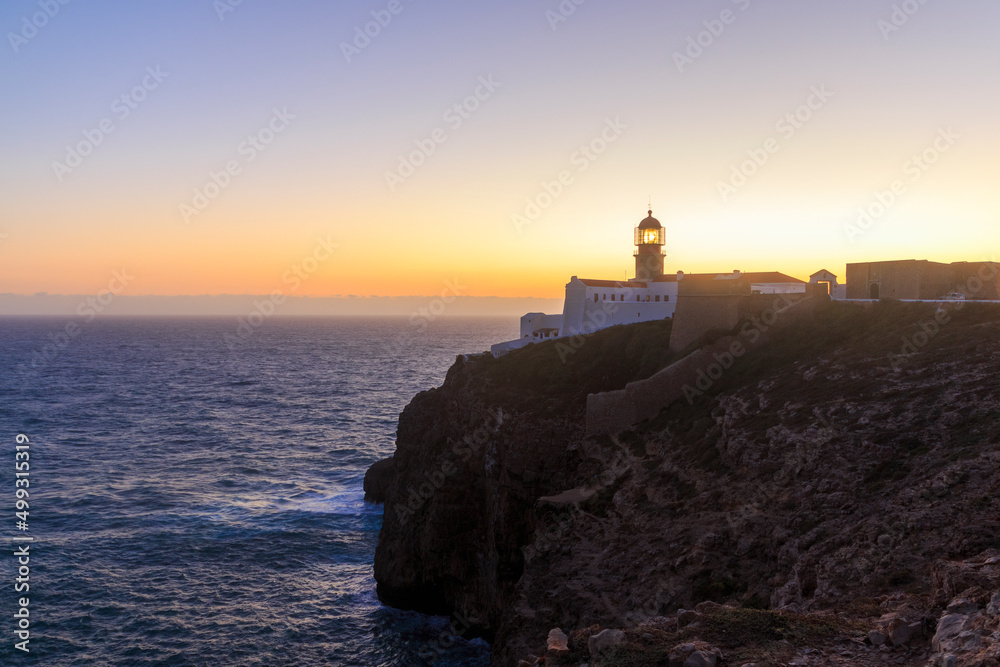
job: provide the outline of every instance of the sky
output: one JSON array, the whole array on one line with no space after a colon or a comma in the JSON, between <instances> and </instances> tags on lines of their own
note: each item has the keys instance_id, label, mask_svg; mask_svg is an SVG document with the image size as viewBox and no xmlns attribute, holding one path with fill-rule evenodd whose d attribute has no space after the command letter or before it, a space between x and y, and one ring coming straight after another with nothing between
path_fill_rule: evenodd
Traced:
<instances>
[{"instance_id":1,"label":"sky","mask_svg":"<svg viewBox=\"0 0 1000 667\"><path fill-rule=\"evenodd\" d=\"M559 298L570 276L617 279L633 275L633 230L650 205L666 229L667 272L780 271L803 278L824 267L842 276L848 262L917 258L941 261L1000 259L999 123L1000 5L993 0L844 0L831 4L788 0L623 1L589 0L382 0L351 2L252 0L9 0L0 5L0 114L0 292L15 295L123 293L134 296L279 294L294 297L442 295Z\"/></svg>"}]
</instances>

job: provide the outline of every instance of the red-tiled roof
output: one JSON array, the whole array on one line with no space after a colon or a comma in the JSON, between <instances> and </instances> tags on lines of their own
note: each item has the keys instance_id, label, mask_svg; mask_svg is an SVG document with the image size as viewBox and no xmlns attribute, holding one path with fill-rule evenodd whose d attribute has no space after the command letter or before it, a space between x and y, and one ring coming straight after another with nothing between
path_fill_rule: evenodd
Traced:
<instances>
[{"instance_id":1,"label":"red-tiled roof","mask_svg":"<svg viewBox=\"0 0 1000 667\"><path fill-rule=\"evenodd\" d=\"M752 272L741 275L752 283L788 283L803 284L806 282L779 272Z\"/></svg>"},{"instance_id":2,"label":"red-tiled roof","mask_svg":"<svg viewBox=\"0 0 1000 667\"><path fill-rule=\"evenodd\" d=\"M648 285L644 282L636 282L614 281L603 280L583 279L579 279L581 283L589 287L616 288L644 288Z\"/></svg>"},{"instance_id":3,"label":"red-tiled roof","mask_svg":"<svg viewBox=\"0 0 1000 667\"><path fill-rule=\"evenodd\" d=\"M581 283L589 287L621 287L622 285L620 282L616 281L601 280L585 279L579 279Z\"/></svg>"},{"instance_id":4,"label":"red-tiled roof","mask_svg":"<svg viewBox=\"0 0 1000 667\"><path fill-rule=\"evenodd\" d=\"M803 284L806 282L779 272L749 272L747 273L741 273L739 277L753 284L768 283L786 283ZM725 279L734 279L733 274L683 274L683 280L690 280L702 282L715 280L720 276L725 276ZM655 279L654 282L677 282L677 274L668 274Z\"/></svg>"}]
</instances>

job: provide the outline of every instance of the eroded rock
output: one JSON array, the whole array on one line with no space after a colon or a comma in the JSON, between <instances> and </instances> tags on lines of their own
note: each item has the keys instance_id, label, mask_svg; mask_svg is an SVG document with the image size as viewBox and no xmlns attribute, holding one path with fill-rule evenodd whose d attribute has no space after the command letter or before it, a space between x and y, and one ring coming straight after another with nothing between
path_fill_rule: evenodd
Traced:
<instances>
[{"instance_id":1,"label":"eroded rock","mask_svg":"<svg viewBox=\"0 0 1000 667\"><path fill-rule=\"evenodd\" d=\"M615 646L623 644L626 640L626 636L623 631L616 629L606 629L599 633L590 637L588 641L588 649L591 657L597 657L603 652Z\"/></svg>"},{"instance_id":2,"label":"eroded rock","mask_svg":"<svg viewBox=\"0 0 1000 667\"><path fill-rule=\"evenodd\" d=\"M563 656L569 653L568 640L568 636L559 628L555 628L549 631L547 639L547 655L555 657Z\"/></svg>"}]
</instances>

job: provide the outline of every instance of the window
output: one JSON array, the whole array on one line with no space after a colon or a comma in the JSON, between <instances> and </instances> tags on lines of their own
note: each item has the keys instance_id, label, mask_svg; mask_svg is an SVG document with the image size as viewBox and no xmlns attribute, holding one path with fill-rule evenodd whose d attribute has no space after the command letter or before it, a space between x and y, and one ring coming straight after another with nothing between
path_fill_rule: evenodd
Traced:
<instances>
[{"instance_id":1,"label":"window","mask_svg":"<svg viewBox=\"0 0 1000 667\"><path fill-rule=\"evenodd\" d=\"M660 297L661 296L657 295L655 297L655 302L660 302Z\"/></svg>"},{"instance_id":2,"label":"window","mask_svg":"<svg viewBox=\"0 0 1000 667\"><path fill-rule=\"evenodd\" d=\"M597 303L598 301L598 294L595 293L594 296L594 302Z\"/></svg>"},{"instance_id":3,"label":"window","mask_svg":"<svg viewBox=\"0 0 1000 667\"><path fill-rule=\"evenodd\" d=\"M663 300L669 302L670 298L669 295L665 295Z\"/></svg>"},{"instance_id":4,"label":"window","mask_svg":"<svg viewBox=\"0 0 1000 667\"><path fill-rule=\"evenodd\" d=\"M636 301L639 302L640 300L640 295L636 295Z\"/></svg>"},{"instance_id":5,"label":"window","mask_svg":"<svg viewBox=\"0 0 1000 667\"><path fill-rule=\"evenodd\" d=\"M650 297L647 293L645 300L647 302L651 301L650 300Z\"/></svg>"}]
</instances>

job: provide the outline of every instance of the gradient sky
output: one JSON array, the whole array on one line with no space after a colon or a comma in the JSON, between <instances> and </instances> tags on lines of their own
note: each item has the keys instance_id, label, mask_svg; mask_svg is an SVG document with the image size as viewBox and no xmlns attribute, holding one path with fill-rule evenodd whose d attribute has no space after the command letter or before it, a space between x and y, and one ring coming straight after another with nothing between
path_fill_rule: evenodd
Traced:
<instances>
[{"instance_id":1,"label":"gradient sky","mask_svg":"<svg viewBox=\"0 0 1000 667\"><path fill-rule=\"evenodd\" d=\"M823 267L842 275L845 262L916 257L940 261L1000 259L1000 122L1000 5L994 0L848 0L820 4L801 0L585 1L553 28L559 0L451 1L399 0L400 12L348 63L341 45L392 3L247 0L219 15L233 0L78 0L64 5L34 33L23 24L54 0L9 0L1 6L0 103L0 292L90 294L106 289L116 269L132 274L128 294L146 294L437 295L456 279L468 295L559 297L569 277L620 278L632 273L632 229L645 215L648 198L667 229L667 271L780 270L803 278ZM438 127L447 139L394 191L385 176ZM241 169L203 211L186 222L179 209L233 159ZM53 165L108 118L115 127L72 172L58 175ZM269 124L276 108L295 116L251 162L239 147ZM765 144L777 149L736 192L723 197L718 186ZM530 224L516 226L513 219L566 169L571 180ZM444 114L489 78L501 84L456 127ZM777 123L807 102L814 86L833 93L791 134ZM726 10L730 23L700 37L707 47L680 71L674 57ZM119 98L149 79L147 67L167 74L124 119ZM319 237L338 247L294 285L287 274L315 252ZM582 162L579 152L616 119L622 128L600 156ZM859 207L873 207L896 180L899 194L866 228L856 227ZM894 5L918 9L888 34ZM926 151L937 160L925 170L906 163Z\"/></svg>"}]
</instances>

